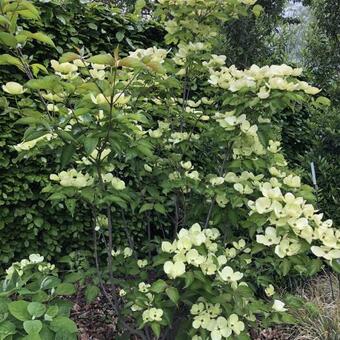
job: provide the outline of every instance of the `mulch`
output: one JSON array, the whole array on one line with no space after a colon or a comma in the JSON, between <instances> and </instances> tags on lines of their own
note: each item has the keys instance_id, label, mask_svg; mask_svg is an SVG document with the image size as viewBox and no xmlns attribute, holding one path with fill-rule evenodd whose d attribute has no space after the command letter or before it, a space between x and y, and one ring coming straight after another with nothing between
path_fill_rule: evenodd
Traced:
<instances>
[{"instance_id":1,"label":"mulch","mask_svg":"<svg viewBox=\"0 0 340 340\"><path fill-rule=\"evenodd\" d=\"M71 317L77 325L79 330L79 340L113 340L117 338L116 319L114 313L110 305L103 296L98 296L91 304L87 304L84 294L84 289L79 289L77 294L70 299L74 304L71 313ZM279 327L277 328L271 328L260 331L254 329L250 331L252 340L285 340L292 339L291 337L287 337L287 331Z\"/></svg>"}]
</instances>

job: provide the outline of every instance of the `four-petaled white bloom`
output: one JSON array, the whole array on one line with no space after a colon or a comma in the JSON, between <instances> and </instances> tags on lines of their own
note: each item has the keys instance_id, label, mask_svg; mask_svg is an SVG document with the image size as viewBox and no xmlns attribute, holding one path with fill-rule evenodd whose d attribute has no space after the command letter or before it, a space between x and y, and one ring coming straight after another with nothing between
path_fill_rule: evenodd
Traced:
<instances>
[{"instance_id":1,"label":"four-petaled white bloom","mask_svg":"<svg viewBox=\"0 0 340 340\"><path fill-rule=\"evenodd\" d=\"M272 306L272 309L278 312L284 312L288 310L284 307L285 305L282 301L278 300L274 300L274 302Z\"/></svg>"}]
</instances>

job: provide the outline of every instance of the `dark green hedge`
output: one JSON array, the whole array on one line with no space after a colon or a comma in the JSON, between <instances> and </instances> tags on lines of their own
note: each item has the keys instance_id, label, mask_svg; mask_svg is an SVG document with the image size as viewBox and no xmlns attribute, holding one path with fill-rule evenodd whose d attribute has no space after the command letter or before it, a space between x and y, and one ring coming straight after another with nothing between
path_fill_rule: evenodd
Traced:
<instances>
[{"instance_id":1,"label":"dark green hedge","mask_svg":"<svg viewBox=\"0 0 340 340\"><path fill-rule=\"evenodd\" d=\"M91 248L91 227L89 223L90 218L86 207L78 207L73 218L63 205L52 206L41 191L48 181L49 174L56 171L57 165L54 154L46 158L39 156L28 159L18 159L18 153L11 147L21 141L23 134L22 128L18 125L13 125L20 115L13 108L15 103L8 103L5 97L0 98L0 234L0 262L5 268L7 263L19 258L23 258L33 252L38 252L50 259L56 259L75 250ZM163 31L152 23L137 21L131 16L121 14L118 9L108 7L100 3L82 4L78 1L72 0L61 5L51 2L46 3L36 2L41 11L42 24L23 22L23 26L32 31L38 30L43 31L52 37L57 47L56 51L46 45L35 43L25 47L25 54L34 56L35 61L48 65L48 60L58 57L60 53L85 46L92 53L98 53L102 51L112 51L119 44L121 50L125 51L140 47L147 47L157 44L162 40ZM10 80L25 81L24 76L19 73L17 69L6 67L0 67L0 83Z\"/></svg>"}]
</instances>

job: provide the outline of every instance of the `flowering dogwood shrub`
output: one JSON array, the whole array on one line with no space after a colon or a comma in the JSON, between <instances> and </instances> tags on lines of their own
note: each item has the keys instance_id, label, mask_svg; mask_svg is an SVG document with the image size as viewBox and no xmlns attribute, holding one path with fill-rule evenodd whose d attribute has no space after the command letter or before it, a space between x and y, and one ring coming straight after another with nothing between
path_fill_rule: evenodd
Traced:
<instances>
[{"instance_id":1,"label":"flowering dogwood shrub","mask_svg":"<svg viewBox=\"0 0 340 340\"><path fill-rule=\"evenodd\" d=\"M17 123L29 124L24 141L15 146L16 150L28 154L51 148L60 156L60 169L50 176L51 182L44 190L52 200L63 203L73 213L79 200L85 201L91 209L94 234L95 254L99 281L108 280L115 287L119 287L119 295L110 296L102 283L102 290L117 314L124 330L146 339L151 337L149 329L162 338L222 339L231 337L245 339L250 328L261 322L264 326L274 322L292 322L284 303L275 297L275 279L287 275L313 275L326 263L338 270L337 260L340 256L340 233L314 206L313 189L301 183L300 177L287 168L287 163L280 150L279 131L271 123L271 118L280 110L294 107L305 101L316 101L312 96L321 91L300 79L302 70L283 65L261 67L254 65L247 71L225 66L225 56L213 53L221 23L245 15L251 7L256 14L259 10L254 1L224 0L219 1L185 0L161 0L155 12L167 29L166 42L178 45L168 50L153 47L121 56L118 48L111 53L90 56L82 49L64 54L59 60L52 60L50 74L34 80L29 63L21 53L22 46L16 46L17 57L30 77L26 84L5 84L3 90L17 98L18 105L24 116ZM130 232L131 222L124 217L131 213L144 215L148 239L146 247L147 258L138 258L137 247ZM116 218L123 220L128 242L119 248L114 248L113 239ZM101 273L97 248L99 239L107 246L108 268ZM172 229L163 230L150 222L156 213L171 221ZM158 242L160 231L169 241ZM129 324L132 317L139 330ZM12 32L14 39L22 33Z\"/></svg>"}]
</instances>

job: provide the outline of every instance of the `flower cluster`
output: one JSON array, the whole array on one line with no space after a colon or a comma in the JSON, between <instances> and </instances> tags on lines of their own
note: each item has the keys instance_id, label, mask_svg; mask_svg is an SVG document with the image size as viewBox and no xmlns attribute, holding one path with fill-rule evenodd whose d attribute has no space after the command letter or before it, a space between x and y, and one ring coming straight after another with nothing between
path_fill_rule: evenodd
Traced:
<instances>
[{"instance_id":1,"label":"flower cluster","mask_svg":"<svg viewBox=\"0 0 340 340\"><path fill-rule=\"evenodd\" d=\"M133 251L130 247L126 247L123 249L119 248L115 249L112 250L112 256L114 257L118 256L122 254L125 259L132 256L133 252Z\"/></svg>"},{"instance_id":2,"label":"flower cluster","mask_svg":"<svg viewBox=\"0 0 340 340\"><path fill-rule=\"evenodd\" d=\"M311 246L311 251L317 256L330 260L340 258L340 231L332 227L332 220L323 220L323 214L319 214L312 204L308 204L303 197L296 197L290 190L297 190L301 185L300 177L292 174L288 175L272 166L269 171L279 177L272 177L271 182L264 182L259 185L259 189L263 196L259 197L254 201L249 200L248 205L251 210L250 214L255 213L262 215L267 215L270 226L266 227L264 234L257 234L256 241L267 246L275 246L275 254L281 258L298 254L304 241L311 245L314 241L322 244ZM281 192L285 189L286 193Z\"/></svg>"},{"instance_id":3,"label":"flower cluster","mask_svg":"<svg viewBox=\"0 0 340 340\"><path fill-rule=\"evenodd\" d=\"M206 330L210 332L210 338L214 340L219 340L223 338L228 338L233 334L239 335L245 329L245 325L239 318L237 314L230 314L228 318L224 317L222 314L222 310L219 303L215 304L208 303L203 300L191 306L190 314L194 316L192 326L195 329L202 329Z\"/></svg>"},{"instance_id":4,"label":"flower cluster","mask_svg":"<svg viewBox=\"0 0 340 340\"><path fill-rule=\"evenodd\" d=\"M71 170L60 172L57 176L56 174L52 174L50 175L50 179L54 181L59 182L61 186L68 187L72 187L81 188L89 186L93 184L94 180L89 174L83 174L74 169L69 169Z\"/></svg>"},{"instance_id":5,"label":"flower cluster","mask_svg":"<svg viewBox=\"0 0 340 340\"><path fill-rule=\"evenodd\" d=\"M24 273L25 269L33 265L38 265L38 271L43 272L49 272L54 270L56 266L49 263L43 263L44 259L44 257L39 254L31 254L28 259L23 259L19 262L15 262L7 269L6 270L6 275L7 273L6 279L10 280L15 272L21 277Z\"/></svg>"},{"instance_id":6,"label":"flower cluster","mask_svg":"<svg viewBox=\"0 0 340 340\"><path fill-rule=\"evenodd\" d=\"M200 269L204 275L211 276L215 275L218 282L230 284L235 290L238 286L238 281L242 279L243 274L234 270L229 266L225 266L230 255L230 249L220 249L216 241L220 235L219 231L215 228L202 230L200 224L196 223L188 229L181 229L178 234L178 238L171 243L167 241L162 242L162 252L174 254L172 259L164 263L163 269L170 279L174 279L183 275L186 271L188 266L192 266ZM236 248L245 248L240 246L235 241Z\"/></svg>"},{"instance_id":7,"label":"flower cluster","mask_svg":"<svg viewBox=\"0 0 340 340\"><path fill-rule=\"evenodd\" d=\"M227 67L218 65L216 68L215 58L210 60L206 65L210 73L209 84L234 92L249 90L253 91L257 91L257 96L261 99L265 99L269 97L272 90L278 90L291 92L296 91L302 91L308 94L314 95L320 92L318 88L311 86L307 83L293 78L301 75L303 69L297 68L293 68L285 64L260 67L256 65L252 65L249 69L243 70L238 69L234 66Z\"/></svg>"}]
</instances>

